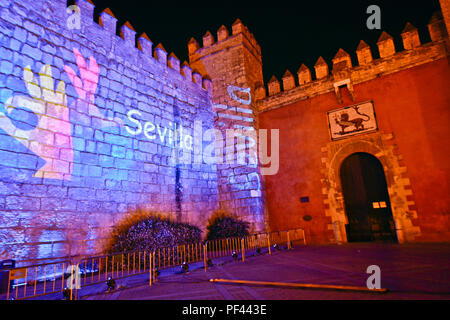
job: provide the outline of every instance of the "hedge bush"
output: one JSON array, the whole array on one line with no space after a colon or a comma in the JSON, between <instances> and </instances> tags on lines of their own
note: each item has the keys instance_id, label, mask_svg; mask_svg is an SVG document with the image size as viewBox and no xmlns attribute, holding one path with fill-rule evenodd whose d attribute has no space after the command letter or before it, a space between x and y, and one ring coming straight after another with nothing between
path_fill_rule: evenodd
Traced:
<instances>
[{"instance_id":1,"label":"hedge bush","mask_svg":"<svg viewBox=\"0 0 450 320\"><path fill-rule=\"evenodd\" d=\"M154 212L149 212L141 209L137 209L119 223L113 230L107 249L107 253L117 253L135 251L152 251L163 247L174 246L182 244L201 242L201 229L195 226L185 223L175 222L168 218Z\"/></svg>"},{"instance_id":2,"label":"hedge bush","mask_svg":"<svg viewBox=\"0 0 450 320\"><path fill-rule=\"evenodd\" d=\"M208 222L206 240L212 240L225 238L238 237L240 238L249 235L249 230L250 226L248 222L241 220L236 217L231 215L224 211L218 211L211 216Z\"/></svg>"}]
</instances>

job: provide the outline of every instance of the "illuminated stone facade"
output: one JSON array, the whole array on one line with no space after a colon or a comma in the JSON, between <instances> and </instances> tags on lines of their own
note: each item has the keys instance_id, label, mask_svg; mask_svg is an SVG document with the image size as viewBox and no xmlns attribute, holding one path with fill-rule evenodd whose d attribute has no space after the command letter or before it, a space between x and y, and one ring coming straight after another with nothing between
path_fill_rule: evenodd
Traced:
<instances>
[{"instance_id":1,"label":"illuminated stone facade","mask_svg":"<svg viewBox=\"0 0 450 320\"><path fill-rule=\"evenodd\" d=\"M207 32L203 38L203 47L201 47L193 37L189 43L189 58L192 67L202 74L207 75L212 78L212 94L213 110L216 116L215 125L225 139L228 129L257 132L258 126L255 114L254 93L257 86L263 83L261 50L253 35L249 31L239 19L232 26L232 35L224 25L217 31L217 43L210 32ZM266 229L266 225L263 182L258 167L258 153L249 148L245 166L236 163L228 164L218 164L219 204L220 208L238 215L251 223L255 231L261 231ZM257 147L257 137L253 137L246 143ZM233 137L232 147L239 146L239 141ZM221 142L226 146L226 141Z\"/></svg>"},{"instance_id":2,"label":"illuminated stone facade","mask_svg":"<svg viewBox=\"0 0 450 320\"><path fill-rule=\"evenodd\" d=\"M370 48L362 40L356 51L358 65L353 67L349 53L340 49L330 65L320 57L312 72L303 64L297 72L298 82L288 70L280 82L274 77L263 86L261 50L252 33L238 20L228 29L223 25L215 36L209 32L204 35L202 47L194 38L188 43L189 61L181 63L173 53L169 55L161 44L154 46L146 33L138 36L129 22L120 27L120 37L115 34L117 20L109 9L102 12L98 24L93 19L94 5L88 0L76 1L81 11L79 29L70 18L74 13L67 9L65 0L0 1L0 244L2 256L21 260L52 258L74 253L71 243L77 243L75 251L91 254L102 250L102 240L125 215L136 207L144 207L204 227L209 216L217 209L223 209L251 222L252 231L304 228L309 243L346 242L345 225L347 221L338 171L344 158L356 152L367 152L377 157L384 166L399 242L449 240L448 209L448 151L435 152L448 140L449 72L448 60L449 44L444 21L439 15L433 16L428 27L432 42L422 44L414 27L408 24L401 36L405 50L397 51L391 36L383 32L378 43L380 58L374 59ZM330 140L327 112L367 101L373 101L378 123L378 130L336 141ZM262 176L255 133L262 129L280 129L280 168L277 174ZM238 146L249 152L244 162L205 162L202 154L214 138L206 139L203 134L213 129L215 139L236 159ZM242 140L237 136L226 137L229 128L251 134ZM447 20L449 6L442 6Z\"/></svg>"},{"instance_id":3,"label":"illuminated stone facade","mask_svg":"<svg viewBox=\"0 0 450 320\"><path fill-rule=\"evenodd\" d=\"M78 250L91 253L101 250L101 239L108 236L109 228L120 221L126 213L139 206L169 215L174 219L186 221L203 227L211 213L218 208L218 188L217 167L213 164L198 163L186 164L180 160L184 153L193 155L194 122L202 130L214 127L214 116L208 91L211 81L192 73L188 65L182 65L173 54L168 56L161 44L155 47L145 34L140 36L135 46L136 33L129 22L121 27L121 37L115 35L116 19L108 9L100 15L100 25L93 21L94 6L88 1L78 1L81 12L81 29L69 29L67 22L69 16L65 1L46 1L0 1L0 205L0 246L5 256L17 259L28 259L56 257L70 253L67 241L76 240Z\"/></svg>"},{"instance_id":4,"label":"illuminated stone facade","mask_svg":"<svg viewBox=\"0 0 450 320\"><path fill-rule=\"evenodd\" d=\"M377 44L380 58L373 58L371 48L362 40L356 50L358 65L352 66L350 55L341 49L337 52L330 69L325 59L319 58L315 66L315 79L311 77L311 71L303 64L298 71L298 85L293 87L294 76L287 72L283 78L283 91L277 78L272 78L268 85L268 96L264 87L257 88L257 104L260 128L288 128L292 130L280 130L280 169L279 174L265 178L269 227L275 231L293 227L305 228L308 241L315 243L344 243L348 241L345 227L349 224L340 177L340 168L345 159L354 153L367 153L376 157L383 166L390 200L396 236L400 243L416 241L450 241L449 200L449 152L445 147L450 136L448 123L450 100L449 40L444 21L440 13L436 13L430 20L428 27L431 42L421 43L417 29L408 22L401 35L404 50L396 50L392 35L383 32ZM327 113L341 109L371 101L376 113L377 127L375 132L356 131L357 135L333 139ZM300 197L308 197L309 201L305 204L300 201ZM365 115L361 115L361 124Z\"/></svg>"}]
</instances>

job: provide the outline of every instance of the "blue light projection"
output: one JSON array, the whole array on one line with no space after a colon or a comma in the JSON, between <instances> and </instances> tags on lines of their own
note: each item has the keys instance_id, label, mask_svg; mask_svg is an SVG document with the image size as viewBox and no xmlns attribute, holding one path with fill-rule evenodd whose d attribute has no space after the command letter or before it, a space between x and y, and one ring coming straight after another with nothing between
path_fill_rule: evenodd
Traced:
<instances>
[{"instance_id":1,"label":"blue light projection","mask_svg":"<svg viewBox=\"0 0 450 320\"><path fill-rule=\"evenodd\" d=\"M251 124L254 120L249 117L245 117L238 115L224 113L219 115L219 118L223 118L249 122L249 126L235 125L235 129L229 132L234 144L234 138L237 137L237 142L235 145L237 152L237 163L253 169L253 172L248 172L246 181L242 181L242 178L232 172L228 175L228 182L233 190L250 190L250 196L256 198L261 197L261 181L259 173L257 172L258 166L258 155L257 150L258 146L257 141L257 135L256 131ZM228 85L227 90L230 97L235 101L241 104L250 105L252 100L250 88L243 88L232 85ZM242 113L252 114L251 109L243 108L234 108L230 106L221 104L212 105L215 109L236 111ZM236 96L236 92L247 94L247 99Z\"/></svg>"},{"instance_id":2,"label":"blue light projection","mask_svg":"<svg viewBox=\"0 0 450 320\"><path fill-rule=\"evenodd\" d=\"M99 80L100 69L95 58L90 57L88 64L77 48L73 48L74 53L80 76L69 66L65 65L64 69L72 83L78 96L72 106L68 107L65 82L60 80L55 89L51 65L44 65L41 69L37 80L29 65L23 69L23 80L29 95L16 95L7 99L0 111L0 128L16 141L22 143L28 153L32 153L39 157L39 166L32 177L62 180L71 180L74 167L74 152L80 143L83 147L86 142L73 138L72 129L74 125L71 121L71 110L87 110L89 116L96 119L98 125L96 129L124 126L124 121L119 117L109 118L105 117L95 103L95 95ZM130 123L125 125L126 131L133 136L142 134L150 141L157 139L162 143L172 147L178 146L193 151L193 139L182 126L174 123L174 128L168 128L148 121L143 122L138 118L142 116L140 110L132 109L127 114L126 120ZM19 151L15 146L11 151Z\"/></svg>"},{"instance_id":3,"label":"blue light projection","mask_svg":"<svg viewBox=\"0 0 450 320\"><path fill-rule=\"evenodd\" d=\"M67 9L64 0L36 2L23 8L28 17L6 7L1 9L0 34L0 213L9 226L0 225L0 246L7 249L18 259L41 258L68 253L65 245L75 238L86 242L73 252L96 251L97 242L124 214L138 207L171 214L203 227L207 217L219 206L219 170L215 156L208 157L216 147L216 140L225 139L214 134L222 129L215 126L214 113L211 109L210 82L172 66L164 54L145 39L137 39L141 47L135 48L135 35L124 26L122 37L115 36L116 21L106 14L100 26L92 21L92 5L86 1L77 2L82 10ZM259 196L261 188L257 168L257 157L255 152L243 157L251 168L245 172L245 183L231 176L221 182L245 189L239 199ZM251 103L250 90L230 85L228 93L235 101L245 106ZM257 140L243 135L241 141L252 149ZM248 164L231 165L240 169ZM238 98L247 93L248 99Z\"/></svg>"}]
</instances>

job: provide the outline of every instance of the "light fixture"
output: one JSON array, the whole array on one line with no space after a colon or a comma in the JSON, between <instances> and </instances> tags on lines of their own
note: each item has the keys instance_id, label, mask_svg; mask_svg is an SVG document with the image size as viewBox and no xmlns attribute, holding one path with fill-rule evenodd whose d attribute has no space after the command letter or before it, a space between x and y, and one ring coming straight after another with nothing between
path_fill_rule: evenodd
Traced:
<instances>
[{"instance_id":1,"label":"light fixture","mask_svg":"<svg viewBox=\"0 0 450 320\"><path fill-rule=\"evenodd\" d=\"M187 263L184 261L181 266L182 270L182 273L188 273L189 271L189 267L188 263Z\"/></svg>"},{"instance_id":2,"label":"light fixture","mask_svg":"<svg viewBox=\"0 0 450 320\"><path fill-rule=\"evenodd\" d=\"M69 290L66 286L63 291L63 300L70 300L70 288Z\"/></svg>"},{"instance_id":3,"label":"light fixture","mask_svg":"<svg viewBox=\"0 0 450 320\"><path fill-rule=\"evenodd\" d=\"M160 273L160 270L157 268L155 268L154 271L155 276L155 280L159 277Z\"/></svg>"},{"instance_id":4,"label":"light fixture","mask_svg":"<svg viewBox=\"0 0 450 320\"><path fill-rule=\"evenodd\" d=\"M232 256L235 261L237 261L238 257L237 253L234 251L233 250Z\"/></svg>"},{"instance_id":5,"label":"light fixture","mask_svg":"<svg viewBox=\"0 0 450 320\"><path fill-rule=\"evenodd\" d=\"M111 291L115 290L116 286L116 284L115 280L110 277L109 276L106 283L108 288L107 287L107 291Z\"/></svg>"}]
</instances>

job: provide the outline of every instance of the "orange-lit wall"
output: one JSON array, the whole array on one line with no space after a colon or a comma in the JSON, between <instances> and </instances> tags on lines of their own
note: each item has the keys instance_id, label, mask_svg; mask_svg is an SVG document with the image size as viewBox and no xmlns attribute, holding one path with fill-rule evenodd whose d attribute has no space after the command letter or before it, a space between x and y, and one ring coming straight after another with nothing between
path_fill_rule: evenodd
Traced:
<instances>
[{"instance_id":1,"label":"orange-lit wall","mask_svg":"<svg viewBox=\"0 0 450 320\"><path fill-rule=\"evenodd\" d=\"M327 224L331 223L331 219L325 215L321 181L322 157L321 148L331 141L328 130L327 111L369 100L373 101L380 133L394 134L393 143L398 146L398 153L403 156L402 165L407 166L406 176L410 179L413 199L419 218L413 220L414 225L420 226L421 234L415 241L450 241L449 222L450 207L449 196L449 175L450 171L449 152L450 70L448 58L435 61L355 85L354 89L355 101L351 101L349 94L344 94L343 104L339 104L334 91L264 112L259 115L260 128L280 129L280 167L278 175L265 176L267 202L269 214L269 225L272 230L283 230L300 226L305 229L307 238L313 243L326 243L333 237L332 231L327 229ZM310 203L300 203L300 197L309 196ZM308 222L301 218L308 213L313 219Z\"/></svg>"}]
</instances>

